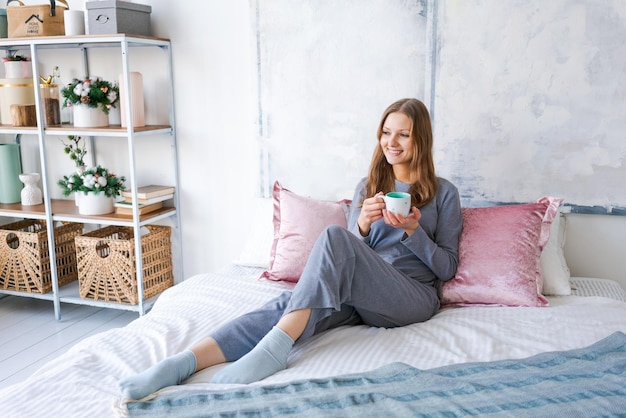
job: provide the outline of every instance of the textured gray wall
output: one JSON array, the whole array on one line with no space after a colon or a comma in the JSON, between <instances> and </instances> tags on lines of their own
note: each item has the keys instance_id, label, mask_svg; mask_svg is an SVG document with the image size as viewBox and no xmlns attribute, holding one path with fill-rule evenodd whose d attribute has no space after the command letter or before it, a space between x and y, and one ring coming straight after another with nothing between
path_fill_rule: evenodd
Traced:
<instances>
[{"instance_id":1,"label":"textured gray wall","mask_svg":"<svg viewBox=\"0 0 626 418\"><path fill-rule=\"evenodd\" d=\"M436 163L439 174L452 180L460 189L465 205L532 201L543 195L561 196L581 211L622 213L626 202L626 165L626 119L624 115L626 92L626 2L619 0L544 0L520 1L474 0L419 1L397 0L350 0L320 1L258 0L251 2L255 10L259 63L259 131L264 150L264 186L277 178L297 192L327 199L349 197L357 180L365 174L375 141L375 128L383 108L396 98L412 96L425 100L434 116Z\"/></svg>"},{"instance_id":2,"label":"textured gray wall","mask_svg":"<svg viewBox=\"0 0 626 418\"><path fill-rule=\"evenodd\" d=\"M376 128L385 106L402 97L424 97L424 58L427 54L426 17L423 3L419 1L355 0L302 1L282 0L258 0L251 3L256 9L259 57L260 137L267 153L264 175L266 185L277 179L293 190L314 197L331 199L350 198L359 179L365 176L376 141Z\"/></svg>"},{"instance_id":3,"label":"textured gray wall","mask_svg":"<svg viewBox=\"0 0 626 418\"><path fill-rule=\"evenodd\" d=\"M529 201L546 194L564 197L566 202L586 206L592 211L619 211L626 203L626 168L624 161L626 154L626 2L618 0L594 1L590 0L512 1L445 1L438 4L437 44L435 93L436 137L438 142L437 165L442 173L458 185L468 203Z\"/></svg>"}]
</instances>

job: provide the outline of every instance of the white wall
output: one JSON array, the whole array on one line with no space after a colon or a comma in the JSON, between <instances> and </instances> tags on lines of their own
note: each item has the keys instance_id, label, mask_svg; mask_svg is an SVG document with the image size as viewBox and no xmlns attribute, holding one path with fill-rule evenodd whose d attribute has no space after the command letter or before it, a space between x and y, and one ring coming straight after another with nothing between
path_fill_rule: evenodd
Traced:
<instances>
[{"instance_id":1,"label":"white wall","mask_svg":"<svg viewBox=\"0 0 626 418\"><path fill-rule=\"evenodd\" d=\"M597 277L617 280L626 289L626 235L626 216L616 216L580 214L566 214L565 245L564 250L568 266L573 276L584 277Z\"/></svg>"},{"instance_id":2,"label":"white wall","mask_svg":"<svg viewBox=\"0 0 626 418\"><path fill-rule=\"evenodd\" d=\"M182 219L184 274L187 278L193 274L215 270L233 260L241 249L241 241L250 227L250 220L254 210L253 202L258 190L258 149L255 131L255 51L251 27L250 8L247 0L187 0L183 1L149 0L134 2L152 5L151 21L154 35L171 39L174 63L175 111L179 151L181 215ZM156 84L163 81L163 64L140 59L135 63L143 74L148 123L164 118L155 102L162 102L166 98L158 97ZM109 141L105 138L96 141L99 162L120 174L128 174L125 143ZM53 197L59 197L55 180L72 168L58 141L48 141L47 149L50 160L50 187ZM170 178L168 169L155 170L154 166L170 164L167 152L159 152L159 147L148 145L137 151L137 156L149 155L153 164L148 177L142 177L147 182L167 182ZM47 59L42 73L50 72L53 65L60 65L63 84L80 75L80 64L57 52ZM92 53L91 74L110 79L117 76L119 59L114 56L115 65L107 62L108 51ZM24 169L36 170L38 155L35 138L23 137ZM69 0L70 8L84 10L84 0ZM153 141L160 141L161 150L169 148L162 138L155 137Z\"/></svg>"},{"instance_id":3,"label":"white wall","mask_svg":"<svg viewBox=\"0 0 626 418\"><path fill-rule=\"evenodd\" d=\"M248 2L244 0L225 1L217 0L178 1L152 0L154 34L171 39L174 57L175 92L177 128L180 153L181 195L181 211L183 222L184 271L187 277L193 274L215 270L233 260L240 249L242 240L250 226L254 198L258 187L258 147L256 139L254 64L255 52L253 46Z\"/></svg>"},{"instance_id":4,"label":"white wall","mask_svg":"<svg viewBox=\"0 0 626 418\"><path fill-rule=\"evenodd\" d=\"M255 0L250 2L255 8L256 26L259 36L259 70L262 143L268 156L266 181L268 187L277 178L299 192L313 197L337 200L352 196L354 188L367 171L372 154L377 142L376 131L381 113L391 102L404 97L424 97L426 81L425 58L428 54L426 5L419 1L357 0L302 1L284 0Z\"/></svg>"}]
</instances>

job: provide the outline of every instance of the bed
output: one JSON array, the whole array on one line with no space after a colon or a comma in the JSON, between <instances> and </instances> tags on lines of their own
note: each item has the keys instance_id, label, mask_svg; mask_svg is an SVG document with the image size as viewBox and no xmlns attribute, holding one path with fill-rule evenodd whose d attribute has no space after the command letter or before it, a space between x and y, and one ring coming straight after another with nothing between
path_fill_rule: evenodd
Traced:
<instances>
[{"instance_id":1,"label":"bed","mask_svg":"<svg viewBox=\"0 0 626 418\"><path fill-rule=\"evenodd\" d=\"M394 329L355 326L332 329L295 346L289 358L287 369L252 385L221 385L209 383L211 376L223 366L215 366L195 374L180 386L165 388L138 403L122 400L116 385L120 378L136 373L194 343L226 321L264 304L267 300L292 287L294 282L269 277L268 270L279 269L280 247L276 234L278 226L285 228L287 199L301 199L282 188L274 198L272 227L252 233L243 257L218 272L196 275L165 291L149 313L124 327L98 334L82 341L23 382L0 391L0 409L3 417L209 416L371 416L444 415L545 416L557 412L584 411L591 415L615 415L626 412L626 292L615 281L595 278L566 277L567 288L564 295L542 295L546 302L536 306L515 306L493 303L449 303L427 322ZM551 262L564 266L559 251L563 225L548 224L556 250ZM523 376L542 396L524 400L525 392L516 379ZM270 264L254 265L255 252L266 257L269 248ZM459 381L459 376L470 376L475 371L476 382ZM261 246L259 237L272 228L269 239ZM337 217L346 202L333 202ZM307 208L323 204L301 198ZM559 370L537 369L538 365L560 366ZM540 264L546 277L550 270L548 261ZM538 257L548 252L550 242L545 242ZM282 265L285 273L295 267ZM530 378L520 370L529 368ZM575 382L584 373L585 381Z\"/></svg>"}]
</instances>

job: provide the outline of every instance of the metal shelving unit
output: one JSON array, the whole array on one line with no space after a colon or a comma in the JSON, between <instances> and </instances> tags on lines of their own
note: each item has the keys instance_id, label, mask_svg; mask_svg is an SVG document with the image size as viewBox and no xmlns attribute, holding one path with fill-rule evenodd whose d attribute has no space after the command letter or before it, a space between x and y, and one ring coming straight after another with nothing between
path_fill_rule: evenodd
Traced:
<instances>
[{"instance_id":1,"label":"metal shelving unit","mask_svg":"<svg viewBox=\"0 0 626 418\"><path fill-rule=\"evenodd\" d=\"M171 42L166 39L120 34L92 36L88 35L71 37L59 36L6 39L0 41L0 49L8 53L29 51L32 62L34 86L38 86L39 74L37 68L39 52L51 49L81 49L84 74L90 74L88 51L100 48L118 48L120 53L122 76L126 86L130 86L129 50L136 47L156 49L162 53L168 66L169 84L169 124L140 127L133 127L132 109L133 105L130 89L126 89L124 97L120 97L126 104L126 127L114 126L102 128L78 128L68 125L45 128L39 88L34 88L38 127L16 127L0 124L0 134L14 135L18 139L24 135L37 135L42 174L43 204L36 206L23 206L19 204L0 204L0 217L27 219L38 219L46 221L53 289L51 293L39 294L0 289L0 293L49 300L53 302L56 319L61 319L61 303L72 303L135 311L142 315L150 309L157 297L144 300L141 236L140 227L171 217L176 222L172 232L178 239L178 259L182 260L181 230L179 212L179 189L178 154L175 126ZM49 187L48 159L45 143L46 137L51 135L80 135L90 137L90 141L97 141L97 137L118 137L127 140L128 147L129 173L128 179L134 202L137 202L136 161L135 148L136 142L146 135L166 135L170 137L174 163L172 168L175 188L174 205L145 215L138 215L138 206L134 203L132 219L114 214L95 216L80 215L73 200L50 199ZM79 222L84 224L125 226L134 228L134 242L137 278L138 304L133 305L84 299L79 296L77 281L59 288L58 284L55 253L54 222ZM182 261L174 276L183 277Z\"/></svg>"}]
</instances>

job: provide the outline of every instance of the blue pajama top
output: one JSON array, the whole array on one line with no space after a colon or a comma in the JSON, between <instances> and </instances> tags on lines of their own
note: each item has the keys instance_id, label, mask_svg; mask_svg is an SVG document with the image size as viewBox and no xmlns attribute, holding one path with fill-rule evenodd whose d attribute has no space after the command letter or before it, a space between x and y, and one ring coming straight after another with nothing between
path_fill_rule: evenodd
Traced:
<instances>
[{"instance_id":1,"label":"blue pajama top","mask_svg":"<svg viewBox=\"0 0 626 418\"><path fill-rule=\"evenodd\" d=\"M386 225L383 219L373 222L368 236L362 238L357 223L361 208L361 204L365 198L365 178L363 178L355 190L348 221L348 229L359 237L386 261L407 275L429 285L436 285L436 280L447 281L453 277L457 269L459 241L462 229L462 218L460 200L457 188L446 179L440 178L436 197L420 209L421 215L419 226L410 237L403 230ZM396 191L408 192L409 184L395 181Z\"/></svg>"}]
</instances>

